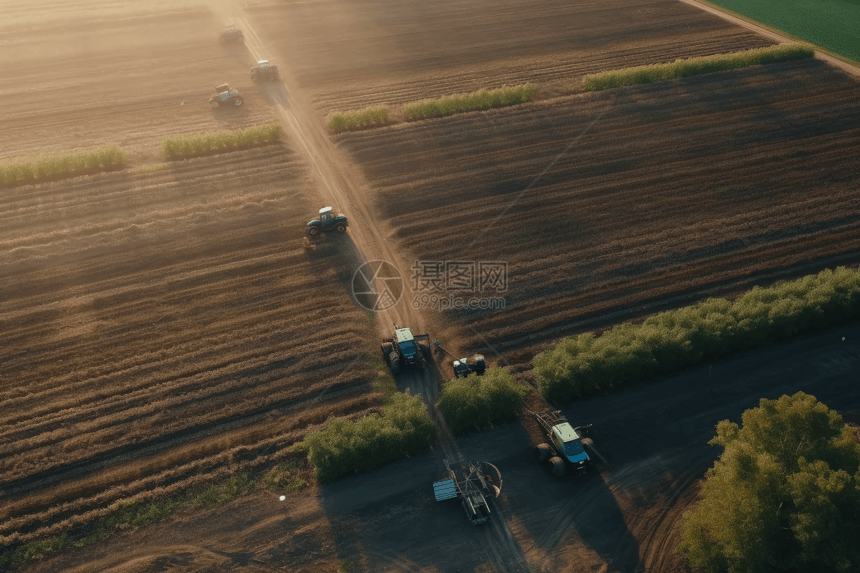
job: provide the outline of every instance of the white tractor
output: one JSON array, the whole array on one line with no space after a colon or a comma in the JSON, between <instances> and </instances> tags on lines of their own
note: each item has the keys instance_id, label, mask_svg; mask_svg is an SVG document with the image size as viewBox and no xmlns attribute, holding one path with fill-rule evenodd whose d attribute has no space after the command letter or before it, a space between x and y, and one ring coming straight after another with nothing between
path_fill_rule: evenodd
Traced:
<instances>
[{"instance_id":1,"label":"white tractor","mask_svg":"<svg viewBox=\"0 0 860 573\"><path fill-rule=\"evenodd\" d=\"M255 83L277 81L280 79L278 68L269 64L268 60L259 60L254 68L251 69L250 74L251 78Z\"/></svg>"}]
</instances>

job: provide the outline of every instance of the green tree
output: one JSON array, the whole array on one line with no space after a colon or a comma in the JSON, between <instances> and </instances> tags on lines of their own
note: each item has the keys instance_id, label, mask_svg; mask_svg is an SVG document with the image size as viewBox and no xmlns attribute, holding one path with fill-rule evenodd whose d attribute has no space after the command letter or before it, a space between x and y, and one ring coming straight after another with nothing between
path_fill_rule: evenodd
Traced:
<instances>
[{"instance_id":1,"label":"green tree","mask_svg":"<svg viewBox=\"0 0 860 573\"><path fill-rule=\"evenodd\" d=\"M855 439L855 430L845 424L839 414L804 392L774 400L761 399L759 408L747 410L742 416L742 428L726 419L717 424L717 436L708 443L724 447L724 452L707 475L702 491L703 500L697 507L683 516L681 523L683 541L678 548L692 570L710 573L753 573L774 571L823 572L844 572L860 570L860 446Z\"/></svg>"}]
</instances>

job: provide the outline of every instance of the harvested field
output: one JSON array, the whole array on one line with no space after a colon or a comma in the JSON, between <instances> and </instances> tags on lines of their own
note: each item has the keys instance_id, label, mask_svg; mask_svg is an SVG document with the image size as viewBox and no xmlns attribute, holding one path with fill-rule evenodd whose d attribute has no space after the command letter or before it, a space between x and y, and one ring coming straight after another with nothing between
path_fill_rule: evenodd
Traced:
<instances>
[{"instance_id":1,"label":"harvested field","mask_svg":"<svg viewBox=\"0 0 860 573\"><path fill-rule=\"evenodd\" d=\"M366 317L354 308L345 290L341 256L333 238L307 255L301 244L305 216L314 212L297 191L310 184L303 162L277 146L178 163L146 176L110 174L6 191L0 198L0 381L0 473L4 500L0 535L28 532L106 506L118 499L164 487L176 487L225 469L272 443L274 454L332 414L354 414L378 407L378 398L369 390L374 371L365 365L343 372L347 364L366 350L371 333Z\"/></svg>"},{"instance_id":2,"label":"harvested field","mask_svg":"<svg viewBox=\"0 0 860 573\"><path fill-rule=\"evenodd\" d=\"M140 2L11 1L0 8L0 91L5 103L0 159L29 151L67 149L113 141L130 151L131 170L3 191L0 202L0 534L24 541L103 514L114 501L133 496L146 499L280 461L278 451L333 415L357 417L380 408L370 383L377 372L360 357L396 322L452 341L455 351L474 345L468 325L515 357L593 317L612 322L638 304L676 305L705 291L699 282L735 288L771 271L817 265L856 249L856 155L857 85L812 63L688 80L606 94L583 94L582 77L591 72L771 45L770 41L679 2L625 0L599 6L580 2L360 3L325 0L286 4L189 0ZM743 405L783 389L790 375L839 397L854 411L857 401L844 373L855 371L856 345L841 349L825 338L716 371L729 387L711 386L726 402L682 380L578 403L567 410L571 418L597 422L595 439L614 466L585 484L554 480L533 463L528 429L515 424L434 444L435 449L366 473L291 493L283 506L265 489L207 513L199 508L160 524L21 567L32 570L287 569L297 571L337 570L347 560L360 570L560 570L552 555L569 563L626 571L671 569L672 521L695 495L695 479L714 458L706 440L716 418L739 415ZM464 248L480 232L469 216L488 221L608 108L565 159L560 159L496 232L466 252L470 259L502 258L511 264L507 313L443 313L414 309L406 299L388 311L366 316L350 298L351 275L363 261L385 259L406 271L417 254L437 259ZM386 105L529 82L539 87L534 104L333 137L324 128L327 112ZM464 522L461 507L431 503L429 483L444 458L463 455L497 462L509 483L489 528L476 530ZM275 119L282 127L282 145L163 164L158 142L168 135L240 129ZM302 249L304 221L327 203L351 217L347 236L321 238L315 249ZM436 403L447 364L435 363L427 371L400 373L396 384ZM245 106L215 112L206 103L215 86L226 82L243 93ZM278 66L283 81L254 86L247 71L261 57ZM222 49L217 34L230 23L244 29L245 49ZM669 444L657 438L653 420L681 423ZM451 437L438 409L429 409L440 436ZM852 324L838 335L857 338Z\"/></svg>"},{"instance_id":3,"label":"harvested field","mask_svg":"<svg viewBox=\"0 0 860 573\"><path fill-rule=\"evenodd\" d=\"M773 43L694 8L671 0L615 0L598 4L557 0L537 3L529 1L481 2L428 2L388 0L371 6L333 1L251 7L248 11L255 27L270 47L292 60L296 82L309 90L321 118L333 111L384 105L399 105L413 101L532 82L538 89L536 99L582 91L582 76L600 71L766 46Z\"/></svg>"},{"instance_id":4,"label":"harvested field","mask_svg":"<svg viewBox=\"0 0 860 573\"><path fill-rule=\"evenodd\" d=\"M578 95L535 104L407 126L338 136L339 145L350 152L375 190L377 210L393 223L398 244L418 261L507 261L508 289L504 311L457 311L448 317L473 328L501 353L519 350L577 331L645 314L707 296L732 294L753 285L860 260L860 168L854 158L860 149L860 83L814 59L627 88L616 93ZM549 165L553 165L528 192L521 195ZM471 345L487 350L478 336L472 336Z\"/></svg>"}]
</instances>

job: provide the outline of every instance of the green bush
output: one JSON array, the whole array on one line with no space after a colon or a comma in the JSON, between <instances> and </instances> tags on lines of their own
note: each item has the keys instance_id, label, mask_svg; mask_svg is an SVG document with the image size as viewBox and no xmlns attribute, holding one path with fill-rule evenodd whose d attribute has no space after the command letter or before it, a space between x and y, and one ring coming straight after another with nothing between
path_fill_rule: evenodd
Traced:
<instances>
[{"instance_id":1,"label":"green bush","mask_svg":"<svg viewBox=\"0 0 860 573\"><path fill-rule=\"evenodd\" d=\"M342 418L334 418L325 429L309 433L297 447L307 452L309 462L313 465L317 480L323 483L345 474L368 470L381 464L424 451L435 437L435 426L420 395L413 396L398 393L389 397L381 416L375 413L353 422Z\"/></svg>"},{"instance_id":2,"label":"green bush","mask_svg":"<svg viewBox=\"0 0 860 573\"><path fill-rule=\"evenodd\" d=\"M355 127L360 127L376 123L383 123L388 120L389 110L385 107L370 107L362 109L344 112L338 111L334 111L328 114L327 119L328 128L334 131L338 131Z\"/></svg>"},{"instance_id":3,"label":"green bush","mask_svg":"<svg viewBox=\"0 0 860 573\"><path fill-rule=\"evenodd\" d=\"M569 400L719 357L733 351L749 348L814 329L820 329L860 314L860 271L841 267L789 282L781 282L766 288L756 287L735 301L712 299L687 307L658 314L645 320L642 325L620 324L598 337L588 333L564 339L548 350L535 356L533 361L538 389L546 399L557 402Z\"/></svg>"},{"instance_id":4,"label":"green bush","mask_svg":"<svg viewBox=\"0 0 860 573\"><path fill-rule=\"evenodd\" d=\"M692 511L685 512L680 524L683 540L677 550L686 558L689 570L706 572L793 571L857 571L860 566L860 521L856 520L860 507L860 445L856 442L853 429L846 425L838 413L802 391L791 396L785 395L776 400L762 399L758 408L746 410L742 416L743 427L726 419L717 424L717 435L708 443L725 448L720 458L708 472L702 491L702 499Z\"/></svg>"},{"instance_id":5,"label":"green bush","mask_svg":"<svg viewBox=\"0 0 860 573\"><path fill-rule=\"evenodd\" d=\"M479 428L486 425L512 419L522 408L524 399L530 390L515 381L509 370L501 368L489 368L482 377L475 375L449 381L443 386L440 401L436 404L455 434Z\"/></svg>"},{"instance_id":6,"label":"green bush","mask_svg":"<svg viewBox=\"0 0 860 573\"><path fill-rule=\"evenodd\" d=\"M206 132L175 135L162 138L160 146L166 159L172 159L209 151L228 151L252 144L274 143L278 140L281 127L279 123L273 121L267 124L236 130L223 130L215 132Z\"/></svg>"},{"instance_id":7,"label":"green bush","mask_svg":"<svg viewBox=\"0 0 860 573\"><path fill-rule=\"evenodd\" d=\"M529 83L516 86L489 90L482 90L468 94L453 95L435 99L427 99L409 103L402 106L408 119L416 120L450 115L452 114L515 105L531 101L535 91L535 87Z\"/></svg>"},{"instance_id":8,"label":"green bush","mask_svg":"<svg viewBox=\"0 0 860 573\"><path fill-rule=\"evenodd\" d=\"M18 183L22 183L42 177L58 175L72 174L87 169L109 168L123 165L128 159L128 153L116 144L107 144L90 147L21 156L0 161L0 185L12 185Z\"/></svg>"},{"instance_id":9,"label":"green bush","mask_svg":"<svg viewBox=\"0 0 860 573\"><path fill-rule=\"evenodd\" d=\"M647 83L652 81L671 79L766 64L814 57L814 49L802 43L788 43L773 46L723 54L686 59L679 59L672 63L650 65L607 71L589 75L584 78L585 88L590 91L596 91L629 85Z\"/></svg>"}]
</instances>

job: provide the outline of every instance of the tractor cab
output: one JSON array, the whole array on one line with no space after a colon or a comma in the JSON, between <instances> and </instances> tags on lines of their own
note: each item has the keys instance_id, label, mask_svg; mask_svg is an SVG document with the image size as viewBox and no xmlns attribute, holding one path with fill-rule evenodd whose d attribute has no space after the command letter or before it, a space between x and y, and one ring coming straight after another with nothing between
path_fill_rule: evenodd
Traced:
<instances>
[{"instance_id":1,"label":"tractor cab","mask_svg":"<svg viewBox=\"0 0 860 573\"><path fill-rule=\"evenodd\" d=\"M552 429L552 438L556 446L564 455L569 463L578 464L584 464L591 459L585 451L579 435L569 423L566 422L555 425Z\"/></svg>"},{"instance_id":2,"label":"tractor cab","mask_svg":"<svg viewBox=\"0 0 860 573\"><path fill-rule=\"evenodd\" d=\"M396 342L399 348L400 352L408 363L414 359L418 351L411 328L400 328L395 330L395 334Z\"/></svg>"},{"instance_id":3,"label":"tractor cab","mask_svg":"<svg viewBox=\"0 0 860 573\"><path fill-rule=\"evenodd\" d=\"M331 228L334 224L335 219L331 212L333 207L324 207L319 210L319 219L321 223L323 230L327 230Z\"/></svg>"},{"instance_id":4,"label":"tractor cab","mask_svg":"<svg viewBox=\"0 0 860 573\"><path fill-rule=\"evenodd\" d=\"M221 100L226 100L231 96L230 89L228 84L223 84L215 88L216 93L217 93Z\"/></svg>"},{"instance_id":5,"label":"tractor cab","mask_svg":"<svg viewBox=\"0 0 860 573\"><path fill-rule=\"evenodd\" d=\"M268 60L257 60L257 65L260 69L264 69L269 67L269 63Z\"/></svg>"}]
</instances>

